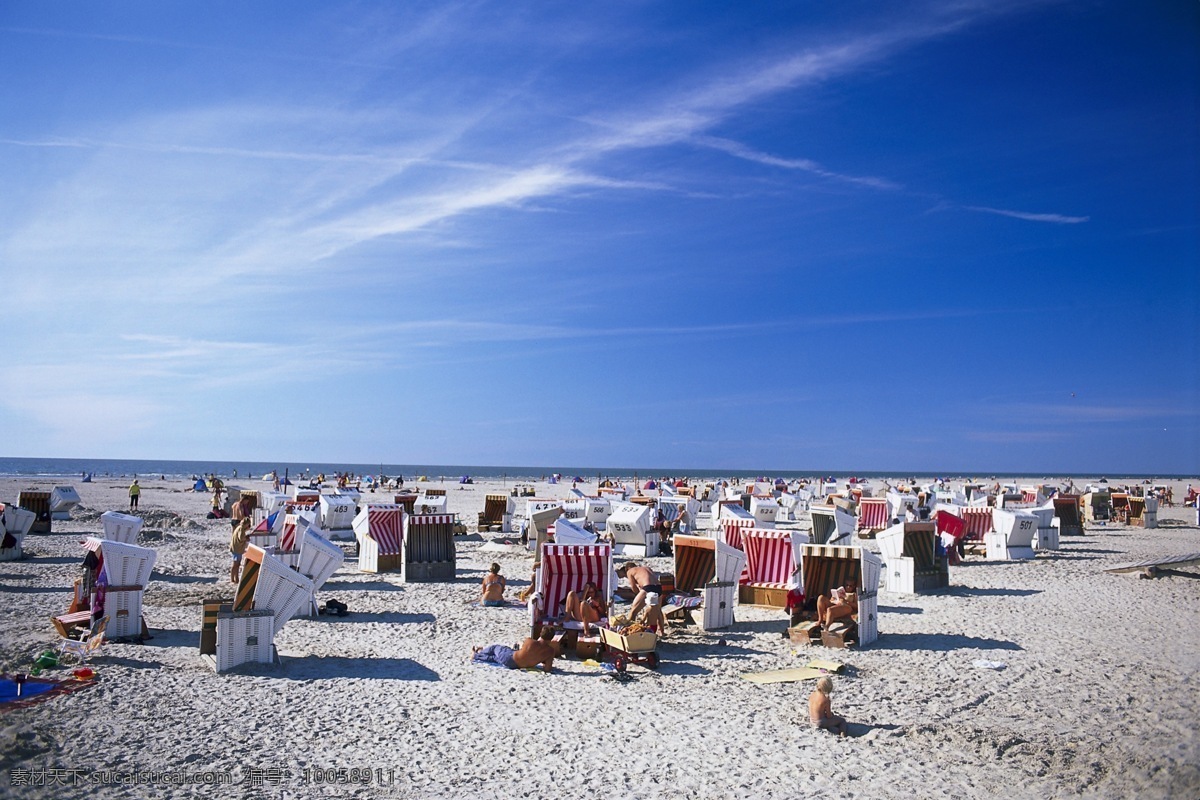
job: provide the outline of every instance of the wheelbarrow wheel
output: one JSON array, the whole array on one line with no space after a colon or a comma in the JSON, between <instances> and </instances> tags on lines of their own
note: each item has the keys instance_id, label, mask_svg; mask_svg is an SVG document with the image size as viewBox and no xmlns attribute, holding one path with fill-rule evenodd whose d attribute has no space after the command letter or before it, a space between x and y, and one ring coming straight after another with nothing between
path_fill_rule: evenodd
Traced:
<instances>
[{"instance_id":1,"label":"wheelbarrow wheel","mask_svg":"<svg viewBox=\"0 0 1200 800\"><path fill-rule=\"evenodd\" d=\"M657 669L659 665L659 658L656 653L650 653L646 658L647 666L651 669Z\"/></svg>"},{"instance_id":2,"label":"wheelbarrow wheel","mask_svg":"<svg viewBox=\"0 0 1200 800\"><path fill-rule=\"evenodd\" d=\"M627 662L624 656L619 656L614 660L614 665L617 672L621 673L625 673L626 671Z\"/></svg>"}]
</instances>

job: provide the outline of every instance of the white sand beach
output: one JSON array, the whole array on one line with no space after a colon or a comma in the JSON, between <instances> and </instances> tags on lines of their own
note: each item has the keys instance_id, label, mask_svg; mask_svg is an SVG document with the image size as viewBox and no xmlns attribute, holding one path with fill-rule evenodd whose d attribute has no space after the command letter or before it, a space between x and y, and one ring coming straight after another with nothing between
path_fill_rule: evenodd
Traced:
<instances>
[{"instance_id":1,"label":"white sand beach","mask_svg":"<svg viewBox=\"0 0 1200 800\"><path fill-rule=\"evenodd\" d=\"M188 482L143 477L141 544L157 549L157 563L145 596L144 616L153 637L143 644L107 643L95 660L96 686L0 715L0 795L18 798L194 797L211 788L111 782L138 771L229 775L221 797L339 797L721 798L1102 797L1175 798L1200 796L1200 569L1169 571L1152 580L1103 572L1122 563L1200 550L1195 508L1162 508L1158 530L1098 525L1027 562L986 562L978 555L951 569L949 590L919 597L880 594L879 640L858 651L800 647L783 637L784 612L740 607L733 628L709 634L679 630L659 645L660 669L630 666L628 682L574 657L559 660L552 676L469 664L471 645L518 642L530 630L527 610L474 606L480 580L493 560L501 564L512 594L529 583L531 553L479 551L488 534L458 537L455 582L402 584L398 573L361 574L352 554L318 596L347 604L347 617L296 617L275 638L281 662L215 674L198 655L202 598L233 593L228 577L229 522L205 519L210 497L190 491ZM99 478L76 486L83 503L48 535L29 534L23 560L0 563L0 662L5 673L25 672L36 654L58 643L49 618L66 610L83 554L79 541L99 532L101 512L127 509L127 480ZM806 725L806 699L814 682L752 685L742 673L802 665L815 656L842 661L847 669L835 679L834 710L852 721L854 737L839 739ZM445 483L450 509L471 525L498 482ZM54 485L29 479L0 480L0 500L13 501L20 490ZM563 497L570 486L538 484L538 496ZM670 572L671 558L657 558L650 565ZM978 668L978 660L1004 663L1002 669ZM251 489L266 488L260 481L229 482ZM382 491L363 500L388 501Z\"/></svg>"}]
</instances>

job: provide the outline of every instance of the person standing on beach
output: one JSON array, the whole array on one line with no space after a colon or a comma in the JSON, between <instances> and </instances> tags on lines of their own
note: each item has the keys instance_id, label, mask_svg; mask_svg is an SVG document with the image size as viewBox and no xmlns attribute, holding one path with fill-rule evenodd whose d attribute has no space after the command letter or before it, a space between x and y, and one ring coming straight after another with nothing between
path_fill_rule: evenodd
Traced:
<instances>
[{"instance_id":1,"label":"person standing on beach","mask_svg":"<svg viewBox=\"0 0 1200 800\"><path fill-rule=\"evenodd\" d=\"M141 488L137 479L135 478L130 486L128 490L129 500L129 509L131 513L138 510Z\"/></svg>"}]
</instances>

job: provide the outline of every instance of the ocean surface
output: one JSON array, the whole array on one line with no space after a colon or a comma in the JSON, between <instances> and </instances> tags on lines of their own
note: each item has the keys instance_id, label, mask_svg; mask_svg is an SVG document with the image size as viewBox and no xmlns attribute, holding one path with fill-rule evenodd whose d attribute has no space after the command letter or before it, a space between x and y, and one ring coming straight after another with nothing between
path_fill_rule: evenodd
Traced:
<instances>
[{"instance_id":1,"label":"ocean surface","mask_svg":"<svg viewBox=\"0 0 1200 800\"><path fill-rule=\"evenodd\" d=\"M142 476L159 476L172 479L193 478L214 474L224 479L261 479L275 469L281 477L324 474L330 476L345 472L364 478L370 476L405 477L426 476L432 479L458 480L463 476L484 479L538 480L554 474L570 479L578 476L589 482L599 476L625 478L631 477L742 478L815 478L831 474L815 471L757 471L720 469L686 469L659 467L499 466L288 462L216 461L32 458L0 458L0 477L23 477L78 479L91 474L94 479ZM866 471L837 474L836 479L856 474L866 477L900 478L915 477L972 477L976 478L1037 477L1038 472L973 474L920 472L912 473ZM1161 475L1116 475L1112 477L1182 479L1189 476ZM1073 474L1075 478L1098 478L1104 476Z\"/></svg>"}]
</instances>

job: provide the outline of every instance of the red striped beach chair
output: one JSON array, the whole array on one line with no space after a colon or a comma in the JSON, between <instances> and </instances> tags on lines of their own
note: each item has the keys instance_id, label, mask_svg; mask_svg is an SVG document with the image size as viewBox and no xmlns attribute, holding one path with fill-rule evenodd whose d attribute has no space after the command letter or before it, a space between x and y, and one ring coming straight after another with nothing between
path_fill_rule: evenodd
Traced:
<instances>
[{"instance_id":1,"label":"red striped beach chair","mask_svg":"<svg viewBox=\"0 0 1200 800\"><path fill-rule=\"evenodd\" d=\"M962 516L964 523L963 541L965 546L977 549L983 547L984 537L993 530L993 508L984 506L968 506L962 508Z\"/></svg>"},{"instance_id":2,"label":"red striped beach chair","mask_svg":"<svg viewBox=\"0 0 1200 800\"><path fill-rule=\"evenodd\" d=\"M746 576L742 581L739 590L739 601L744 604L777 608L786 608L788 590L796 585L794 576L798 568L794 555L793 540L794 531L750 528L742 530L742 541L746 555Z\"/></svg>"},{"instance_id":3,"label":"red striped beach chair","mask_svg":"<svg viewBox=\"0 0 1200 800\"><path fill-rule=\"evenodd\" d=\"M559 620L563 613L563 607L568 593L572 591L581 592L587 582L594 582L610 608L614 586L613 553L611 545L604 543L588 545L570 545L547 543L541 547L540 562L535 583L535 591L529 601L531 624L535 632L543 625Z\"/></svg>"},{"instance_id":4,"label":"red striped beach chair","mask_svg":"<svg viewBox=\"0 0 1200 800\"><path fill-rule=\"evenodd\" d=\"M875 534L887 528L890 522L888 501L886 497L864 497L859 500L857 530L861 538L873 538Z\"/></svg>"},{"instance_id":5,"label":"red striped beach chair","mask_svg":"<svg viewBox=\"0 0 1200 800\"><path fill-rule=\"evenodd\" d=\"M403 571L404 507L396 504L367 504L356 517L353 528L359 545L359 571L374 573L392 571Z\"/></svg>"}]
</instances>

